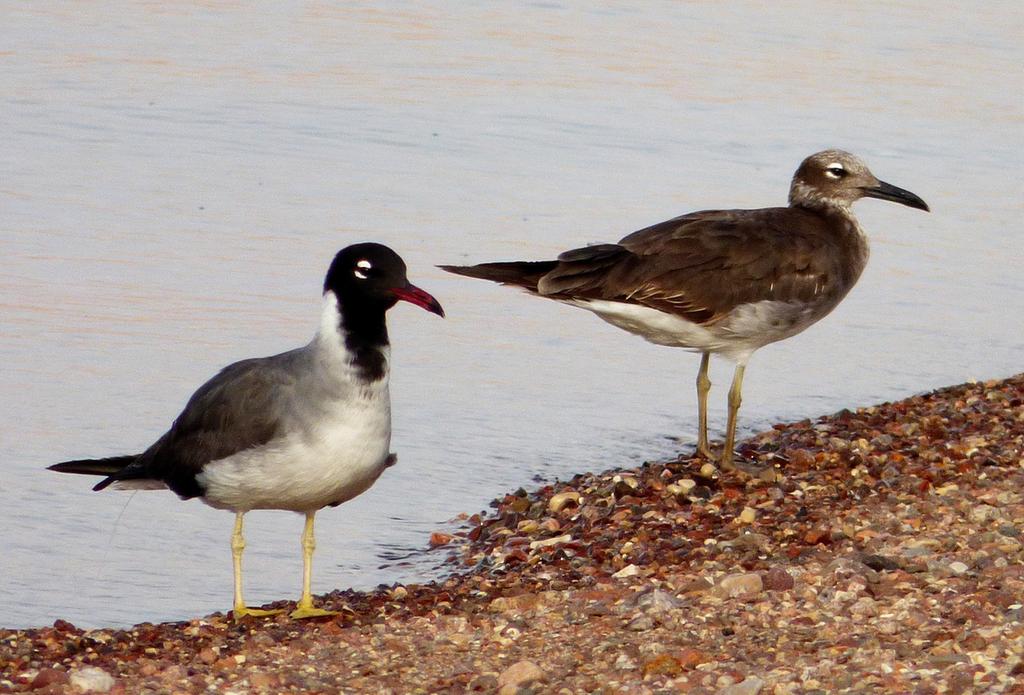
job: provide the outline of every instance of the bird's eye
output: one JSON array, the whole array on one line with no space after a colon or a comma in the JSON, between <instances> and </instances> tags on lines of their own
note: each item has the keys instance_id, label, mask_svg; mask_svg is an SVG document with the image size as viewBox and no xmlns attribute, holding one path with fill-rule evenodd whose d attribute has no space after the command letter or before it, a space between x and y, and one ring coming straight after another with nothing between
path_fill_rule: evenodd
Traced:
<instances>
[{"instance_id":1,"label":"bird's eye","mask_svg":"<svg viewBox=\"0 0 1024 695\"><path fill-rule=\"evenodd\" d=\"M848 173L841 164L831 164L825 168L825 174L831 178L837 179L842 178L848 175Z\"/></svg>"},{"instance_id":2,"label":"bird's eye","mask_svg":"<svg viewBox=\"0 0 1024 695\"><path fill-rule=\"evenodd\" d=\"M355 277L359 279L367 279L369 275L368 271L372 269L372 265L369 261L364 259L357 262L354 272Z\"/></svg>"}]
</instances>

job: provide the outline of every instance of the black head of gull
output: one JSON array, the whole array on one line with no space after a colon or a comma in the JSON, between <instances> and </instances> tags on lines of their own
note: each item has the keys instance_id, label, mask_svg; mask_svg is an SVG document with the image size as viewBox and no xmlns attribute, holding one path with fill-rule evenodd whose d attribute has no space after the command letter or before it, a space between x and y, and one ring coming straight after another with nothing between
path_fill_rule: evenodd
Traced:
<instances>
[{"instance_id":1,"label":"black head of gull","mask_svg":"<svg viewBox=\"0 0 1024 695\"><path fill-rule=\"evenodd\" d=\"M399 301L406 301L443 317L443 309L432 296L410 283L406 276L406 265L399 255L386 246L367 242L346 247L336 255L325 277L323 291L327 302L336 301L341 335L356 364L366 379L379 379L385 375L387 367L386 355L380 348L389 344L384 314Z\"/></svg>"}]
</instances>

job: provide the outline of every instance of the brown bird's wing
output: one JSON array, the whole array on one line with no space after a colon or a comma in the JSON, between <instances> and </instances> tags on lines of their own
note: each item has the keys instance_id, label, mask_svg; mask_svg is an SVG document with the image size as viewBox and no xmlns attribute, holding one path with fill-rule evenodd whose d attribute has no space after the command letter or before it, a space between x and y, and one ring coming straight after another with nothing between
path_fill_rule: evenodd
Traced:
<instances>
[{"instance_id":1,"label":"brown bird's wing","mask_svg":"<svg viewBox=\"0 0 1024 695\"><path fill-rule=\"evenodd\" d=\"M772 208L763 210L705 211L681 216L628 235L617 244L606 244L573 250L560 255L558 265L539 279L537 293L553 298L599 299L637 304L679 315L701 324L715 322L739 304L764 300L808 301L832 290L836 279L835 254L822 251L835 242L822 228L822 218L814 213L792 208Z\"/></svg>"}]
</instances>

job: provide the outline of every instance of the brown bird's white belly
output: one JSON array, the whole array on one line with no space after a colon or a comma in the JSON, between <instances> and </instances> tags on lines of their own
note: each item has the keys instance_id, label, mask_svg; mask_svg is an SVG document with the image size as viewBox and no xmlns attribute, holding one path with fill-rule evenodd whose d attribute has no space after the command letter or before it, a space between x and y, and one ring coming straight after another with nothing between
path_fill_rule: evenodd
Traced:
<instances>
[{"instance_id":1,"label":"brown bird's white belly","mask_svg":"<svg viewBox=\"0 0 1024 695\"><path fill-rule=\"evenodd\" d=\"M832 307L819 304L777 301L760 301L738 306L721 320L704 325L692 322L676 315L636 304L604 300L566 300L566 303L586 309L613 325L640 336L652 343L696 351L720 354L739 363L745 364L753 352L763 346L792 336L802 331L828 313Z\"/></svg>"}]
</instances>

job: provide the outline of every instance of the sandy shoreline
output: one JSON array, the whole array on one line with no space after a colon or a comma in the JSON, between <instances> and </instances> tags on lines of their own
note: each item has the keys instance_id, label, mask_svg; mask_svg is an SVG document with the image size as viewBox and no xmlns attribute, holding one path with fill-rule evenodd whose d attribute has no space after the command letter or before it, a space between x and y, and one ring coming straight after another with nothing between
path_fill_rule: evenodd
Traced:
<instances>
[{"instance_id":1,"label":"sandy shoreline","mask_svg":"<svg viewBox=\"0 0 1024 695\"><path fill-rule=\"evenodd\" d=\"M423 692L794 693L799 692L1024 693L1024 374L1009 379L957 386L896 402L776 427L741 444L740 451L751 461L776 468L778 480L751 480L730 474L701 475L701 461L683 460L594 474L504 497L486 517L474 515L454 538L436 535L437 553L448 553L455 576L441 583L328 594L321 603L344 612L339 618L297 623L283 616L235 622L221 614L183 622L84 631L62 621L38 630L0 630L0 691L62 693L90 687L102 692Z\"/></svg>"}]
</instances>

